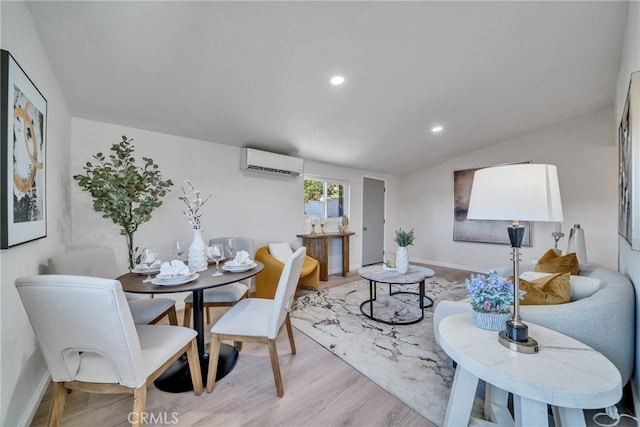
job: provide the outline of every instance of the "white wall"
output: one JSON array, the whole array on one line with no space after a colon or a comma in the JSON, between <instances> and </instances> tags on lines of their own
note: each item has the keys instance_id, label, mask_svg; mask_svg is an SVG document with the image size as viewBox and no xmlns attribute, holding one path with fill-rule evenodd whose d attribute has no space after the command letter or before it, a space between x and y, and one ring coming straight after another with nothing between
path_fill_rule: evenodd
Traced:
<instances>
[{"instance_id":1,"label":"white wall","mask_svg":"<svg viewBox=\"0 0 640 427\"><path fill-rule=\"evenodd\" d=\"M135 157L149 156L159 165L165 179L170 178L175 182L172 190L164 199L164 204L154 212L150 221L142 225L135 235L135 242L140 248L147 245L156 246L162 259L171 257L171 241L182 238L186 243L191 242L191 228L183 213L183 203L178 199L184 180L189 179L201 192L202 196L214 195L205 206L202 221L205 239L230 235L252 237L256 242L256 248L270 242L287 241L297 248L302 242L295 235L310 232L310 225L304 220L303 191L303 178L284 177L247 172L239 170L240 148L75 118L72 122L72 174L82 173L82 167L98 151L108 152L110 146L124 135L134 139ZM73 215L73 245L108 244L117 251L122 271L126 271L126 242L112 222L93 211L91 197L74 182L71 187ZM350 182L349 205L350 230L357 231L351 239L351 267L356 268L361 264L362 177L372 173L305 160L305 173L346 180ZM340 242L336 240L331 248L330 272L341 270ZM393 194L397 178L378 174L378 178L387 180L389 192ZM337 231L337 222L331 222L325 227L325 231ZM394 196L390 196L389 205L397 203ZM395 211L391 209L388 213L392 217Z\"/></svg>"},{"instance_id":2,"label":"white wall","mask_svg":"<svg viewBox=\"0 0 640 427\"><path fill-rule=\"evenodd\" d=\"M69 165L70 135L70 116L65 100L42 47L29 13L24 3L20 2L0 2L1 18L1 46L12 54L47 100L48 121L46 146L47 210L47 238L0 251L0 320L1 324L0 357L1 378L0 397L0 425L7 426L28 424L30 415L39 403L40 394L48 383L48 374L34 335L14 286L14 281L17 277L40 273L39 266L54 253L62 251L70 234Z\"/></svg>"},{"instance_id":3,"label":"white wall","mask_svg":"<svg viewBox=\"0 0 640 427\"><path fill-rule=\"evenodd\" d=\"M640 71L640 2L632 1L629 5L621 65L618 76L615 103L615 116L613 125L617 128L621 120L622 110L626 99L631 72ZM633 251L625 239L618 237L619 263L619 270L631 279L636 289L636 307L640 307L640 251ZM640 364L640 340L636 339L636 355L635 364L636 368L632 382L634 389L634 402L637 415L640 410L640 374L638 368ZM636 337L640 329L640 316L636 308ZM640 167L640 162L636 159L633 167ZM634 119L640 118L636 111ZM636 217L640 212L635 212Z\"/></svg>"},{"instance_id":4,"label":"white wall","mask_svg":"<svg viewBox=\"0 0 640 427\"><path fill-rule=\"evenodd\" d=\"M560 183L564 215L563 229L565 236L559 243L559 249L566 250L569 229L578 222L585 231L588 260L616 268L617 223L617 152L614 143L611 108L600 111L561 123L555 126L530 133L454 159L405 177L402 182L400 199L402 227L416 229L416 245L410 248L411 259L484 272L491 268L510 263L511 247L504 245L453 241L453 171L505 163L527 161L557 165ZM534 223L532 227L532 247L522 247L522 260L536 259L554 243L551 233L554 226L548 223Z\"/></svg>"}]
</instances>

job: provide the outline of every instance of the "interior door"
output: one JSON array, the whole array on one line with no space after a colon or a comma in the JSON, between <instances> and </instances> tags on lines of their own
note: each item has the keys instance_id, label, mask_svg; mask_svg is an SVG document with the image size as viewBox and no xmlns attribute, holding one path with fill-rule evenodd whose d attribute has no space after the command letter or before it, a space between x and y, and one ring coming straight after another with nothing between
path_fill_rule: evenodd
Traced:
<instances>
[{"instance_id":1,"label":"interior door","mask_svg":"<svg viewBox=\"0 0 640 427\"><path fill-rule=\"evenodd\" d=\"M365 177L363 180L363 205L362 256L362 266L384 262L384 225L385 221L384 217L385 207L385 185L384 181Z\"/></svg>"}]
</instances>

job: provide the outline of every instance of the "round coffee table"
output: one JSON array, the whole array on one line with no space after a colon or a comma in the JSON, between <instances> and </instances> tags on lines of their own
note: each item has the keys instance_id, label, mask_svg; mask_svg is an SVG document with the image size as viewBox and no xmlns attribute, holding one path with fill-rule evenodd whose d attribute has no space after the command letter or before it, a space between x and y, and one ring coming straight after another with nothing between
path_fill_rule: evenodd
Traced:
<instances>
[{"instance_id":1,"label":"round coffee table","mask_svg":"<svg viewBox=\"0 0 640 427\"><path fill-rule=\"evenodd\" d=\"M433 300L425 295L425 278L431 277L435 275L434 271L426 267L416 266L409 266L409 271L405 274L400 274L394 269L388 269L381 264L363 267L359 271L359 275L365 279L369 280L369 288L370 298L360 304L360 309L363 315L373 320L390 325L408 325L417 323L423 320L424 316L424 309L433 306ZM374 303L377 299L377 292L376 287L377 283L382 283L389 284L389 296L404 294L417 295L421 313L418 318L401 321L395 321L388 319L384 319L374 316ZM419 292L407 291L400 291L392 292L392 285L406 285L419 283ZM365 308L368 304L369 312L367 313Z\"/></svg>"}]
</instances>

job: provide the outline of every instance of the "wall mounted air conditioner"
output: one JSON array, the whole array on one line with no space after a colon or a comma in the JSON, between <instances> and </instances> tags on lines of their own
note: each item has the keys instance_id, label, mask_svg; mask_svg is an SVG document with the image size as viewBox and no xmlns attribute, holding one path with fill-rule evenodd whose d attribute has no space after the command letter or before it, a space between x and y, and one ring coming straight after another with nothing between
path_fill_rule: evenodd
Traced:
<instances>
[{"instance_id":1,"label":"wall mounted air conditioner","mask_svg":"<svg viewBox=\"0 0 640 427\"><path fill-rule=\"evenodd\" d=\"M241 169L246 170L289 176L299 176L303 173L304 159L273 153L250 148L243 148L241 152Z\"/></svg>"}]
</instances>

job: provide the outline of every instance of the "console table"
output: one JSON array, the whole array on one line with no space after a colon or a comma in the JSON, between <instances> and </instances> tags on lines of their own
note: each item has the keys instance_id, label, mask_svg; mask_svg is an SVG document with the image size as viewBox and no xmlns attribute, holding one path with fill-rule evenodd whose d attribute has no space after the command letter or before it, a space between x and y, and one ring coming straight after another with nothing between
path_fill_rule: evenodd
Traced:
<instances>
[{"instance_id":1,"label":"console table","mask_svg":"<svg viewBox=\"0 0 640 427\"><path fill-rule=\"evenodd\" d=\"M547 405L551 405L556 425L569 426L585 426L584 409L606 408L617 403L622 396L621 375L615 366L599 352L576 340L553 330L528 322L530 333L539 342L540 350L537 354L527 354L511 351L499 343L497 333L480 329L473 325L471 315L466 313L447 316L440 322L437 332L440 346L457 365L444 423L444 427L469 425L471 410L479 378L486 382L486 389L484 415L496 425L513 425L548 426L548 416ZM513 393L514 421L507 408L508 393Z\"/></svg>"},{"instance_id":2,"label":"console table","mask_svg":"<svg viewBox=\"0 0 640 427\"><path fill-rule=\"evenodd\" d=\"M307 234L300 234L296 236L302 239L302 243L307 249L307 255L318 260L320 265L320 281L328 281L328 249L329 239L338 238L342 240L342 276L346 277L349 270L349 237L355 234L355 232L346 232L344 233L329 233Z\"/></svg>"}]
</instances>

